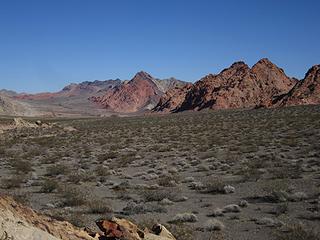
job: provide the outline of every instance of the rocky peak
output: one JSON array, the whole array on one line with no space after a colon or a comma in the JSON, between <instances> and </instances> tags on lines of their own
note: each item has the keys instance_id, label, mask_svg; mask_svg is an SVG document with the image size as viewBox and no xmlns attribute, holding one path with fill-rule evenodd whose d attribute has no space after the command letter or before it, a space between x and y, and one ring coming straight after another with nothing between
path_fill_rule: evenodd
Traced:
<instances>
[{"instance_id":1,"label":"rocky peak","mask_svg":"<svg viewBox=\"0 0 320 240\"><path fill-rule=\"evenodd\" d=\"M319 77L320 75L320 65L315 65L311 67L307 72L305 76L305 79L311 77L315 79L320 79Z\"/></svg>"},{"instance_id":2,"label":"rocky peak","mask_svg":"<svg viewBox=\"0 0 320 240\"><path fill-rule=\"evenodd\" d=\"M209 75L194 84L194 86L187 93L183 102L180 107L177 108L177 111L192 110L201 110L206 108L213 109L242 108L252 108L264 106L269 107L272 103L273 97L287 93L295 84L296 81L286 76L283 70L279 68L269 60L265 58L260 60L251 68L244 62L236 62L216 75Z\"/></svg>"},{"instance_id":3,"label":"rocky peak","mask_svg":"<svg viewBox=\"0 0 320 240\"><path fill-rule=\"evenodd\" d=\"M260 60L252 67L252 71L255 73L261 71L271 70L275 70L280 72L284 74L284 70L276 65L267 58L264 58Z\"/></svg>"},{"instance_id":4,"label":"rocky peak","mask_svg":"<svg viewBox=\"0 0 320 240\"><path fill-rule=\"evenodd\" d=\"M225 78L231 78L233 76L237 76L245 74L250 70L249 66L244 62L242 61L241 61L233 63L229 68L224 69L219 75Z\"/></svg>"},{"instance_id":5,"label":"rocky peak","mask_svg":"<svg viewBox=\"0 0 320 240\"><path fill-rule=\"evenodd\" d=\"M134 80L138 79L141 80L149 80L154 78L148 73L144 71L141 71L137 73L136 74L133 79Z\"/></svg>"},{"instance_id":6,"label":"rocky peak","mask_svg":"<svg viewBox=\"0 0 320 240\"><path fill-rule=\"evenodd\" d=\"M232 68L248 68L248 65L243 61L239 61L234 63L229 67Z\"/></svg>"},{"instance_id":7,"label":"rocky peak","mask_svg":"<svg viewBox=\"0 0 320 240\"><path fill-rule=\"evenodd\" d=\"M301 105L320 104L320 65L316 65L311 67L306 74L304 79L296 82L295 86L286 94L284 94L275 99L274 106L278 107L281 106L286 106Z\"/></svg>"}]
</instances>

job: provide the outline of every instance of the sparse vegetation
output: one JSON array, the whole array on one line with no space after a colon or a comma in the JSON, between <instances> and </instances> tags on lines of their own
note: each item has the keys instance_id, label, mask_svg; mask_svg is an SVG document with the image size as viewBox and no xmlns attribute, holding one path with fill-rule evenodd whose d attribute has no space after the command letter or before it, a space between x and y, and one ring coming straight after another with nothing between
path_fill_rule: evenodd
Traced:
<instances>
[{"instance_id":1,"label":"sparse vegetation","mask_svg":"<svg viewBox=\"0 0 320 240\"><path fill-rule=\"evenodd\" d=\"M44 129L21 129L17 131L8 131L0 141L0 193L15 195L23 201L29 201L32 206L72 222L79 226L87 226L94 219L108 216L112 213L139 221L155 218L162 224L174 219L177 214L183 214L174 223L164 224L179 240L198 239L224 239L251 238L250 232L254 227L259 228L257 235L274 237L273 232L283 225L302 222L306 227L290 231L303 233L307 237L309 229L314 228L314 232L319 231L318 221L319 217L319 189L320 125L320 111L318 106L279 109L239 110L175 114L167 116L151 116L120 118L82 119L49 119L57 125L74 127L77 131L69 132L60 127ZM216 228L216 220L221 222L226 227L211 231ZM283 235L277 240L291 240ZM249 229L249 231L237 231L240 229ZM204 228L207 221L210 227ZM317 235L313 233L310 239Z\"/></svg>"},{"instance_id":2,"label":"sparse vegetation","mask_svg":"<svg viewBox=\"0 0 320 240\"><path fill-rule=\"evenodd\" d=\"M320 233L315 230L316 229L311 229L301 224L297 224L288 226L287 231L283 232L284 231L280 232L280 230L276 235L276 239L279 240L319 240L320 238Z\"/></svg>"}]
</instances>

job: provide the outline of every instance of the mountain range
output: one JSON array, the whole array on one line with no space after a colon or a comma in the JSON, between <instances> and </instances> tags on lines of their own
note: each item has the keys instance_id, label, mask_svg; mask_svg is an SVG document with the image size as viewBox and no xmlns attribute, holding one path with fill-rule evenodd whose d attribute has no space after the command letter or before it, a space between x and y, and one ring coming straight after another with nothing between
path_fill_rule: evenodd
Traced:
<instances>
[{"instance_id":1,"label":"mountain range","mask_svg":"<svg viewBox=\"0 0 320 240\"><path fill-rule=\"evenodd\" d=\"M260 108L271 108L297 105L320 104L320 65L316 65L309 69L303 79L299 80L287 76L284 71L265 57L250 68L245 62L237 62L217 74L209 74L193 84L173 78L165 79L158 79L143 71L138 72L132 79L123 81L119 79L102 81L96 80L92 82L88 81L77 84L71 84L65 87L61 91L32 94L20 94L7 90L0 90L0 115L19 115L32 116L36 115L59 116L90 116L119 114L123 115L134 114L140 114L148 112L159 113L170 113L186 111L199 111L205 109L234 109L243 108L247 109Z\"/></svg>"}]
</instances>

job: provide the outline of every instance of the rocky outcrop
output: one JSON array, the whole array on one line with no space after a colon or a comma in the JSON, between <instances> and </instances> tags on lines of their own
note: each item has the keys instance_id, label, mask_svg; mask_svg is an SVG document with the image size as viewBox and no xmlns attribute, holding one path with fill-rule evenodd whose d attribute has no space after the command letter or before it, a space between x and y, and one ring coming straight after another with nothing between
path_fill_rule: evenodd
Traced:
<instances>
[{"instance_id":1,"label":"rocky outcrop","mask_svg":"<svg viewBox=\"0 0 320 240\"><path fill-rule=\"evenodd\" d=\"M160 91L164 93L172 89L179 88L183 87L188 84L187 82L179 80L175 78L171 77L172 78L164 79L155 79L154 81L157 85Z\"/></svg>"},{"instance_id":2,"label":"rocky outcrop","mask_svg":"<svg viewBox=\"0 0 320 240\"><path fill-rule=\"evenodd\" d=\"M21 239L36 240L41 239L56 240L60 239L65 240L89 240L94 239L88 233L83 230L77 228L67 222L63 222L55 220L47 216L41 215L30 209L21 205L13 200L12 198L4 196L0 196L0 236L7 237L7 239Z\"/></svg>"},{"instance_id":3,"label":"rocky outcrop","mask_svg":"<svg viewBox=\"0 0 320 240\"><path fill-rule=\"evenodd\" d=\"M145 72L141 71L136 74L129 82L125 82L118 87L108 90L105 95L100 97L92 97L91 100L103 106L107 109L111 111L123 113L128 113L139 112L152 109L159 101L164 92L174 87L183 85L186 83L172 78L163 80L156 79L149 74Z\"/></svg>"},{"instance_id":4,"label":"rocky outcrop","mask_svg":"<svg viewBox=\"0 0 320 240\"><path fill-rule=\"evenodd\" d=\"M84 229L80 229L67 222L55 220L48 216L42 215L16 202L11 198L7 196L0 196L0 239L14 239L18 240L22 239L35 240L43 239L50 240L109 240L119 239L126 240L175 240L174 236L163 226L157 223L150 232L149 229L141 230L133 223L125 219L113 218L110 220L100 220L95 223L103 233L89 232Z\"/></svg>"},{"instance_id":5,"label":"rocky outcrop","mask_svg":"<svg viewBox=\"0 0 320 240\"><path fill-rule=\"evenodd\" d=\"M296 83L296 84L288 93L278 97L274 102L276 106L282 106L305 105L311 105L320 104L320 65L315 65L307 72L304 79Z\"/></svg>"},{"instance_id":6,"label":"rocky outcrop","mask_svg":"<svg viewBox=\"0 0 320 240\"><path fill-rule=\"evenodd\" d=\"M181 87L176 87L169 90L161 97L158 103L153 109L154 112L161 112L166 113L173 112L180 108L185 99L186 95L192 87L192 84L187 84Z\"/></svg>"},{"instance_id":7,"label":"rocky outcrop","mask_svg":"<svg viewBox=\"0 0 320 240\"><path fill-rule=\"evenodd\" d=\"M103 233L100 239L108 239L112 240L112 239L135 240L176 240L174 236L163 226L159 224L155 224L150 232L148 229L143 230L139 229L136 225L125 219L113 218L110 220L101 220L96 222L97 225Z\"/></svg>"},{"instance_id":8,"label":"rocky outcrop","mask_svg":"<svg viewBox=\"0 0 320 240\"><path fill-rule=\"evenodd\" d=\"M183 101L174 111L178 112L188 110L217 109L253 108L262 107L270 107L274 98L286 93L295 85L296 81L285 74L283 70L278 67L267 59L262 59L251 68L243 62L237 62L217 75L210 74L194 84L187 92ZM171 104L171 102L180 102L179 97L181 100L181 96L175 97L177 95L172 95L170 101L164 103L167 105L171 105L175 106L175 104ZM158 110L167 109L158 106Z\"/></svg>"}]
</instances>

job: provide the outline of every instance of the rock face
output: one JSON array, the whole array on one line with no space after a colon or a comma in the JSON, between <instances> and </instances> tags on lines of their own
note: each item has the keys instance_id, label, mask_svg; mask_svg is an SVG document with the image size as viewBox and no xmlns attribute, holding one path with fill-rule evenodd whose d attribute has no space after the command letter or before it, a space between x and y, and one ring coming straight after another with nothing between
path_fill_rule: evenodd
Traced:
<instances>
[{"instance_id":1,"label":"rock face","mask_svg":"<svg viewBox=\"0 0 320 240\"><path fill-rule=\"evenodd\" d=\"M166 113L173 112L180 108L182 103L184 102L186 95L190 90L192 88L192 84L186 84L185 86L181 87L176 87L169 90L161 97L158 103L154 109L152 110L155 112L161 112Z\"/></svg>"},{"instance_id":2,"label":"rock face","mask_svg":"<svg viewBox=\"0 0 320 240\"><path fill-rule=\"evenodd\" d=\"M184 89L176 90L176 92L170 93L161 100L155 110L158 111L165 111L178 112L188 110L217 109L253 108L262 107L271 107L273 99L288 92L295 84L297 81L286 76L283 70L278 67L267 59L262 59L251 68L243 62L237 62L217 75L210 74L194 84L190 89Z\"/></svg>"},{"instance_id":3,"label":"rock face","mask_svg":"<svg viewBox=\"0 0 320 240\"><path fill-rule=\"evenodd\" d=\"M275 106L281 106L304 105L309 105L320 104L320 65L315 65L307 72L304 79L296 83L296 84L288 93L281 96L275 101Z\"/></svg>"},{"instance_id":4,"label":"rock face","mask_svg":"<svg viewBox=\"0 0 320 240\"><path fill-rule=\"evenodd\" d=\"M135 240L176 240L174 236L163 226L157 223L153 228L151 233L148 229L144 230L139 229L136 225L125 219L113 218L110 220L101 220L96 222L97 225L103 233L102 239L108 239L112 240L112 239Z\"/></svg>"},{"instance_id":5,"label":"rock face","mask_svg":"<svg viewBox=\"0 0 320 240\"><path fill-rule=\"evenodd\" d=\"M0 239L19 239L37 240L41 239L52 240L104 240L110 239L111 240L117 239L128 240L176 240L175 237L163 226L157 223L150 232L148 229L142 231L133 223L125 219L112 218L111 220L100 220L96 222L103 234L92 232L88 233L87 231L77 228L67 222L58 221L46 216L39 214L32 210L19 204L9 197L5 196L0 196Z\"/></svg>"},{"instance_id":6,"label":"rock face","mask_svg":"<svg viewBox=\"0 0 320 240\"><path fill-rule=\"evenodd\" d=\"M158 102L160 98L164 93L166 91L174 87L184 85L184 82L172 78L170 79L160 80L156 79L149 74L145 72L141 71L136 74L133 79L128 82L124 82L119 86L115 88L108 90L104 96L91 98L92 101L99 104L103 106L107 109L111 111L123 113L128 113L139 112L152 109Z\"/></svg>"},{"instance_id":7,"label":"rock face","mask_svg":"<svg viewBox=\"0 0 320 240\"><path fill-rule=\"evenodd\" d=\"M88 233L73 226L70 223L57 221L52 219L51 218L37 213L32 210L21 205L17 203L9 197L0 196L0 239L23 239L36 240L41 239L56 240L60 239L69 240L90 240L95 238L90 237Z\"/></svg>"}]
</instances>

